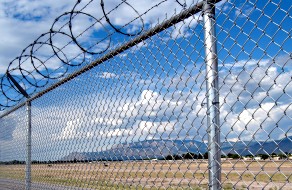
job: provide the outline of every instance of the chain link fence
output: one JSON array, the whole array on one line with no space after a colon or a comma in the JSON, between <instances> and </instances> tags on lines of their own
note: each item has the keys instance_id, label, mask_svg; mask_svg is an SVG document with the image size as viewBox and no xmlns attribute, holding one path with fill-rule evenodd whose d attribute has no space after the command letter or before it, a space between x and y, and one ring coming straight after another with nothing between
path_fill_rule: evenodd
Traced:
<instances>
[{"instance_id":1,"label":"chain link fence","mask_svg":"<svg viewBox=\"0 0 292 190\"><path fill-rule=\"evenodd\" d=\"M292 90L291 31L292 25L291 4L290 0L202 1L178 1L172 0L150 1L110 1L84 0L76 3L72 10L57 17L49 32L40 36L10 63L6 73L2 75L0 101L2 112L0 123L0 189L291 189L292 175Z\"/></svg>"}]
</instances>

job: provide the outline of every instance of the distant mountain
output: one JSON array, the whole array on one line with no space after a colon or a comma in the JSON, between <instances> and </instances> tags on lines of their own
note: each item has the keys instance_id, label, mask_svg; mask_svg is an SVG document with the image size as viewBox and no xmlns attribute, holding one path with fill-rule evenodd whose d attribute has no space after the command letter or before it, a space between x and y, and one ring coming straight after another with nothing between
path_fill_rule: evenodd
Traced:
<instances>
[{"instance_id":1,"label":"distant mountain","mask_svg":"<svg viewBox=\"0 0 292 190\"><path fill-rule=\"evenodd\" d=\"M204 154L207 150L207 145L203 142L192 140L147 140L143 141L130 143L125 143L115 146L108 150L99 152L73 152L60 160L67 160L65 161L77 159L78 160L133 160L152 159L156 158L159 159L163 158L168 155L178 154L182 154L188 152L192 152L197 154L201 153Z\"/></svg>"},{"instance_id":2,"label":"distant mountain","mask_svg":"<svg viewBox=\"0 0 292 190\"><path fill-rule=\"evenodd\" d=\"M258 154L266 154L277 153L277 154L286 152L288 153L292 153L292 136L280 140L263 142L255 142L248 148L243 148L238 150L237 152L241 155L246 155L251 154L251 153L255 155Z\"/></svg>"},{"instance_id":3,"label":"distant mountain","mask_svg":"<svg viewBox=\"0 0 292 190\"><path fill-rule=\"evenodd\" d=\"M72 160L131 160L154 159L159 159L163 158L168 155L180 155L185 153L190 152L197 154L204 154L207 150L207 145L206 143L194 140L145 140L145 141L129 143L125 143L115 146L110 149L105 151L95 152L72 152L67 156L61 159L65 161ZM280 140L263 142L259 141L243 142L245 141L230 142L226 142L222 143L222 152L227 155L229 153L236 153L242 156L253 154L253 155L260 154L266 154L287 152L290 153L292 152L292 135L291 137L287 137Z\"/></svg>"}]
</instances>

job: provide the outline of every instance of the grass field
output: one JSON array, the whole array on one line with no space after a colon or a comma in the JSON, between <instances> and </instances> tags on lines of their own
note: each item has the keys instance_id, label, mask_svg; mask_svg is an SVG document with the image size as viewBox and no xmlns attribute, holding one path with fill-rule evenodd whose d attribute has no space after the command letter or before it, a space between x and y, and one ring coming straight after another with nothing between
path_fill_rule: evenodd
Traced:
<instances>
[{"instance_id":1,"label":"grass field","mask_svg":"<svg viewBox=\"0 0 292 190\"><path fill-rule=\"evenodd\" d=\"M105 166L103 162L87 163L54 164L51 166L44 164L32 165L32 181L36 183L55 184L66 186L71 186L96 189L206 189L208 180L207 161L200 161L145 161L109 162ZM222 181L224 189L272 189L291 189L292 183L292 164L290 161L280 162L264 161L260 162L250 161L224 161L222 165ZM23 180L25 176L25 165L0 165L0 178Z\"/></svg>"}]
</instances>

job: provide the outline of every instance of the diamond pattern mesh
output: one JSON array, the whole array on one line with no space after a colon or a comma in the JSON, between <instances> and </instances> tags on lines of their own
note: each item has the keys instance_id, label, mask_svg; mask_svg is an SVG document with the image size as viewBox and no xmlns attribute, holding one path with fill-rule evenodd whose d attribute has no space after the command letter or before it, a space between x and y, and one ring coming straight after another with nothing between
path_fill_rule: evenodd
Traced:
<instances>
[{"instance_id":1,"label":"diamond pattern mesh","mask_svg":"<svg viewBox=\"0 0 292 190\"><path fill-rule=\"evenodd\" d=\"M67 12L58 17L53 24L51 31L42 35L18 57L12 61L7 71L31 97L27 100L6 73L1 79L1 108L4 109L0 121L0 189L21 189L28 188L25 183L25 176L27 140L27 115L25 101L31 102L31 189L211 189L209 176L210 164L210 146L215 143L220 145L221 160L215 160L221 165L221 178L219 182L222 189L291 189L292 143L292 113L291 2L274 0L270 1L234 1L228 0L216 1L215 24L218 66L220 125L220 142L214 142L208 138L208 119L213 122L207 106L208 95L205 58L204 23L202 10L203 1L155 1L151 2L117 1L92 1L78 1L71 12ZM76 28L77 23L84 23L84 28ZM48 50L51 54L41 55L42 50ZM51 63L56 63L57 67L53 67ZM98 12L91 7L98 7Z\"/></svg>"}]
</instances>

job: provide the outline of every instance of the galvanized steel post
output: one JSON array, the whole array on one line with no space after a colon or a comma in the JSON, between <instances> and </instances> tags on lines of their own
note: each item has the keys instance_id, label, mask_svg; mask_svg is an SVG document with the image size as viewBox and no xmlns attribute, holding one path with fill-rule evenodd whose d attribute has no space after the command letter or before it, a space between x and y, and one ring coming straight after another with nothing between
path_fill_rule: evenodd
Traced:
<instances>
[{"instance_id":1,"label":"galvanized steel post","mask_svg":"<svg viewBox=\"0 0 292 190\"><path fill-rule=\"evenodd\" d=\"M31 188L31 103L29 100L27 103L26 101L27 117L27 139L26 160L26 166L25 177L25 181L26 187L25 188L26 190L30 190Z\"/></svg>"},{"instance_id":2,"label":"galvanized steel post","mask_svg":"<svg viewBox=\"0 0 292 190\"><path fill-rule=\"evenodd\" d=\"M221 189L221 161L220 138L220 131L219 108L219 98L218 75L218 66L217 47L216 43L215 22L215 1L209 0L204 0L203 10L204 30L204 44L205 52L206 74L206 81L207 111L207 115L208 149L209 177L209 190L216 190Z\"/></svg>"},{"instance_id":3,"label":"galvanized steel post","mask_svg":"<svg viewBox=\"0 0 292 190\"><path fill-rule=\"evenodd\" d=\"M27 120L27 129L26 144L26 159L25 164L26 162L25 173L25 190L30 190L31 188L31 134L31 100L27 100L26 102ZM10 74L7 70L6 74L7 76L23 96L29 99L30 97L27 93L18 83Z\"/></svg>"}]
</instances>

